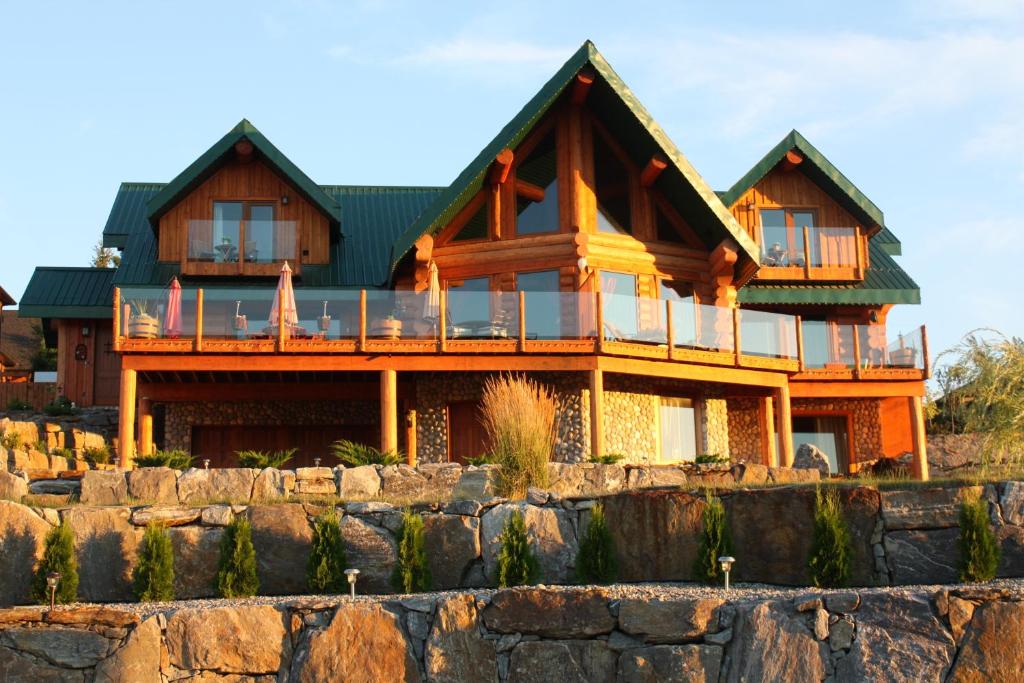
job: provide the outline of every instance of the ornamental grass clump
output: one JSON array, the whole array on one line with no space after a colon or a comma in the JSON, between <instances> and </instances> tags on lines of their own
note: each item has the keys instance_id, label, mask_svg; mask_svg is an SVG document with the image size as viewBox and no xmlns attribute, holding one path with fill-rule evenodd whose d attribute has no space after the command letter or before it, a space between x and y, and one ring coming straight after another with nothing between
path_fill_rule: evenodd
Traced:
<instances>
[{"instance_id":1,"label":"ornamental grass clump","mask_svg":"<svg viewBox=\"0 0 1024 683\"><path fill-rule=\"evenodd\" d=\"M171 538L165 527L157 522L151 522L146 528L136 566L133 571L133 589L138 602L166 602L174 599L174 565Z\"/></svg>"},{"instance_id":2,"label":"ornamental grass clump","mask_svg":"<svg viewBox=\"0 0 1024 683\"><path fill-rule=\"evenodd\" d=\"M227 598L255 596L259 588L254 547L252 541L252 530L249 521L244 517L236 517L226 528L221 542L220 557L215 583L215 588L218 596Z\"/></svg>"},{"instance_id":3,"label":"ornamental grass clump","mask_svg":"<svg viewBox=\"0 0 1024 683\"><path fill-rule=\"evenodd\" d=\"M332 510L318 516L314 521L310 555L307 564L307 584L310 590L316 593L335 594L344 592L347 582L344 572L347 567L347 560L338 515Z\"/></svg>"},{"instance_id":4,"label":"ornamental grass clump","mask_svg":"<svg viewBox=\"0 0 1024 683\"><path fill-rule=\"evenodd\" d=\"M44 540L44 553L36 568L32 584L32 599L41 604L50 604L50 590L47 585L47 573L58 572L60 576L55 595L55 602L59 604L69 604L76 600L79 580L76 557L74 551L74 534L70 525L66 520L48 532Z\"/></svg>"},{"instance_id":5,"label":"ornamental grass clump","mask_svg":"<svg viewBox=\"0 0 1024 683\"><path fill-rule=\"evenodd\" d=\"M423 520L419 515L407 509L403 514L402 525L398 535L398 560L391 577L391 585L398 593L412 593L428 591L431 587L432 579L426 556Z\"/></svg>"},{"instance_id":6,"label":"ornamental grass clump","mask_svg":"<svg viewBox=\"0 0 1024 683\"><path fill-rule=\"evenodd\" d=\"M843 515L838 493L835 489L830 489L823 493L819 487L816 492L811 548L808 560L808 568L810 579L813 585L820 588L835 588L847 585L851 572L852 544L850 532Z\"/></svg>"},{"instance_id":7,"label":"ornamental grass clump","mask_svg":"<svg viewBox=\"0 0 1024 683\"><path fill-rule=\"evenodd\" d=\"M524 518L521 512L513 511L499 536L500 549L497 560L497 581L500 588L536 584L539 578L539 563L529 543Z\"/></svg>"},{"instance_id":8,"label":"ornamental grass clump","mask_svg":"<svg viewBox=\"0 0 1024 683\"><path fill-rule=\"evenodd\" d=\"M962 501L959 520L960 530L959 545L960 557L958 575L960 581L966 583L990 581L995 578L1000 558L1000 548L990 525L988 515L988 503L983 499L976 498Z\"/></svg>"},{"instance_id":9,"label":"ornamental grass clump","mask_svg":"<svg viewBox=\"0 0 1024 683\"><path fill-rule=\"evenodd\" d=\"M495 462L501 466L496 484L497 494L502 497L524 497L528 488L534 486L544 488L547 484L547 464L550 459L556 434L556 418L558 411L558 403L551 389L534 381L520 376L502 375L488 378L484 385L481 405L482 421L487 434L490 452Z\"/></svg>"},{"instance_id":10,"label":"ornamental grass clump","mask_svg":"<svg viewBox=\"0 0 1024 683\"><path fill-rule=\"evenodd\" d=\"M580 542L579 550L576 560L576 574L579 581L586 584L609 584L616 581L618 574L618 567L615 544L603 512L603 506L599 504L592 508L586 532Z\"/></svg>"},{"instance_id":11,"label":"ornamental grass clump","mask_svg":"<svg viewBox=\"0 0 1024 683\"><path fill-rule=\"evenodd\" d=\"M722 573L718 557L733 555L731 536L727 522L724 506L720 498L707 491L705 495L705 506L702 514L703 530L693 568L694 579L707 584L716 584L722 580Z\"/></svg>"}]
</instances>

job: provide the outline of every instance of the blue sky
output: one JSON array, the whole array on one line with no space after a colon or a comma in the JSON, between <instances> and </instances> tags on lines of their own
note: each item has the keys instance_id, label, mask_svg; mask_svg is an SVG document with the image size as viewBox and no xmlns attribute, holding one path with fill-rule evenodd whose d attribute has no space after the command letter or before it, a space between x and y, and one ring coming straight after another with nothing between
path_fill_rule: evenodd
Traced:
<instances>
[{"instance_id":1,"label":"blue sky","mask_svg":"<svg viewBox=\"0 0 1024 683\"><path fill-rule=\"evenodd\" d=\"M928 324L933 351L951 346L967 330L988 325L1024 337L1021 277L1016 271L1024 258L1024 8L1022 0L947 0L865 3L775 2L516 2L493 8L482 2L261 2L57 3L0 1L0 285L19 298L35 265L86 265L120 181L168 181L243 117L247 117L318 183L446 185L586 38L590 38L711 185L725 190L793 127L799 129L885 212L887 224L904 242L903 266L921 285L924 305L898 308L890 315L890 330Z\"/></svg>"}]
</instances>

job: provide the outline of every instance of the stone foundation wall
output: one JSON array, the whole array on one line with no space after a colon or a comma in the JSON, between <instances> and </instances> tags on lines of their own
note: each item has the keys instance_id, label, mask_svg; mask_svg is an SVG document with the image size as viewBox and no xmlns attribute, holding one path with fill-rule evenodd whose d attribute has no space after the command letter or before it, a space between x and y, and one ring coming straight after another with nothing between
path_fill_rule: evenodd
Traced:
<instances>
[{"instance_id":1,"label":"stone foundation wall","mask_svg":"<svg viewBox=\"0 0 1024 683\"><path fill-rule=\"evenodd\" d=\"M876 399L821 399L801 398L792 400L792 409L794 413L801 411L843 412L851 414L854 451L851 455L851 462L860 462L879 458L883 452L880 410L880 401ZM800 446L796 443L794 449Z\"/></svg>"},{"instance_id":2,"label":"stone foundation wall","mask_svg":"<svg viewBox=\"0 0 1024 683\"><path fill-rule=\"evenodd\" d=\"M1024 668L1024 605L1020 591L981 587L902 591L698 591L672 587L529 588L411 596L384 600L368 598L289 599L257 605L230 601L203 606L185 605L138 611L106 607L0 610L0 670L14 674L11 680L98 681L224 680L287 681L497 681L501 683L580 681L639 683L645 681L938 681L1013 680Z\"/></svg>"},{"instance_id":3,"label":"stone foundation wall","mask_svg":"<svg viewBox=\"0 0 1024 683\"><path fill-rule=\"evenodd\" d=\"M731 457L735 460L743 460L753 462L764 462L761 450L761 416L759 398L731 398L727 401L728 417L728 438Z\"/></svg>"}]
</instances>

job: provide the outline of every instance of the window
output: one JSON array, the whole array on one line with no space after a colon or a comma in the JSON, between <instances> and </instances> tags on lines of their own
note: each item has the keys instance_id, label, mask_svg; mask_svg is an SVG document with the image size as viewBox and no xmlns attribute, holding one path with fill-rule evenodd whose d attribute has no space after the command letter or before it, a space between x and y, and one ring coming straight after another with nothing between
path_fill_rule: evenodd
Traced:
<instances>
[{"instance_id":1,"label":"window","mask_svg":"<svg viewBox=\"0 0 1024 683\"><path fill-rule=\"evenodd\" d=\"M762 264L772 266L796 266L803 267L805 263L804 236L803 227L815 228L815 215L813 211L794 209L760 209L761 231ZM813 241L817 232L811 231L811 253L816 251Z\"/></svg>"},{"instance_id":2,"label":"window","mask_svg":"<svg viewBox=\"0 0 1024 683\"><path fill-rule=\"evenodd\" d=\"M794 447L798 448L801 444L812 444L822 451L828 458L831 473L844 473L848 471L849 458L848 415L802 415L793 417L793 424L792 428Z\"/></svg>"},{"instance_id":3,"label":"window","mask_svg":"<svg viewBox=\"0 0 1024 683\"><path fill-rule=\"evenodd\" d=\"M275 221L275 205L267 203L253 203L241 201L215 201L213 205L213 221L195 220L189 222L189 239L188 260L222 264L243 262L259 264L272 264L294 259L297 251L295 221Z\"/></svg>"},{"instance_id":4,"label":"window","mask_svg":"<svg viewBox=\"0 0 1024 683\"><path fill-rule=\"evenodd\" d=\"M662 461L695 461L697 452L696 431L696 413L692 399L668 397L660 397L659 417L660 421L661 449L660 457Z\"/></svg>"},{"instance_id":5,"label":"window","mask_svg":"<svg viewBox=\"0 0 1024 683\"><path fill-rule=\"evenodd\" d=\"M490 277L478 277L458 281L452 280L448 281L447 289L448 293L447 305L450 322L456 326L467 323L485 323L491 319L490 283Z\"/></svg>"},{"instance_id":6,"label":"window","mask_svg":"<svg viewBox=\"0 0 1024 683\"><path fill-rule=\"evenodd\" d=\"M523 162L517 166L515 172L517 184L522 183L523 187L517 187L517 214L516 235L522 235L555 232L559 229L556 138L553 128L534 148Z\"/></svg>"},{"instance_id":7,"label":"window","mask_svg":"<svg viewBox=\"0 0 1024 683\"><path fill-rule=\"evenodd\" d=\"M562 336L561 299L559 292L559 270L548 270L520 273L516 274L516 289L525 293L526 329L528 337L539 339L557 339Z\"/></svg>"},{"instance_id":8,"label":"window","mask_svg":"<svg viewBox=\"0 0 1024 683\"><path fill-rule=\"evenodd\" d=\"M466 223L455 235L450 238L451 243L488 239L487 202L484 202L480 207Z\"/></svg>"},{"instance_id":9,"label":"window","mask_svg":"<svg viewBox=\"0 0 1024 683\"><path fill-rule=\"evenodd\" d=\"M597 205L597 226L599 232L623 234L631 234L632 230L628 171L623 163L600 134L596 130L593 136L594 148L595 190Z\"/></svg>"},{"instance_id":10,"label":"window","mask_svg":"<svg viewBox=\"0 0 1024 683\"><path fill-rule=\"evenodd\" d=\"M638 333L637 284L637 278L634 274L601 271L601 281L602 303L606 337L610 339L635 339Z\"/></svg>"}]
</instances>

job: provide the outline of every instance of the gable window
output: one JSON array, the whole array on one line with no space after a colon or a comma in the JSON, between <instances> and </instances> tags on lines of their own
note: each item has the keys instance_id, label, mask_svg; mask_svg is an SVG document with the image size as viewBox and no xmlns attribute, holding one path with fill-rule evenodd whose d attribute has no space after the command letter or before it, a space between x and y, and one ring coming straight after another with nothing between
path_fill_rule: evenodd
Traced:
<instances>
[{"instance_id":1,"label":"gable window","mask_svg":"<svg viewBox=\"0 0 1024 683\"><path fill-rule=\"evenodd\" d=\"M806 264L803 227L814 228L816 223L814 211L803 209L764 209L760 209L762 265L777 266L795 266L802 267ZM810 234L813 241L816 232L812 230ZM813 243L810 251L815 252Z\"/></svg>"},{"instance_id":2,"label":"gable window","mask_svg":"<svg viewBox=\"0 0 1024 683\"><path fill-rule=\"evenodd\" d=\"M660 457L662 461L695 461L697 452L696 437L696 413L693 400L685 398L659 397L659 412L661 447Z\"/></svg>"},{"instance_id":3,"label":"gable window","mask_svg":"<svg viewBox=\"0 0 1024 683\"><path fill-rule=\"evenodd\" d=\"M516 234L520 236L543 233L558 232L559 226L556 138L555 129L551 129L530 152L526 159L516 167L516 207L517 213Z\"/></svg>"},{"instance_id":4,"label":"gable window","mask_svg":"<svg viewBox=\"0 0 1024 683\"><path fill-rule=\"evenodd\" d=\"M629 175L626 166L598 131L593 133L595 190L597 205L597 226L599 232L618 234L632 234Z\"/></svg>"}]
</instances>

